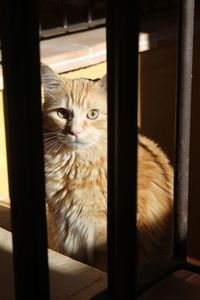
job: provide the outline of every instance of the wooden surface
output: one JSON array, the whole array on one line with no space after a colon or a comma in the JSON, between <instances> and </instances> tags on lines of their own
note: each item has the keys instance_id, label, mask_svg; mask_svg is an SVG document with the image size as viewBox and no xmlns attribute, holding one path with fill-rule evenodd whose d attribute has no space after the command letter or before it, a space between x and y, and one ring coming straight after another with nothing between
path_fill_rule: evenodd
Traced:
<instances>
[{"instance_id":1,"label":"wooden surface","mask_svg":"<svg viewBox=\"0 0 200 300\"><path fill-rule=\"evenodd\" d=\"M86 265L73 260L65 256L51 250L48 250L49 267L50 277L50 292L51 300L86 300L90 298L106 288L107 283L107 279L106 274L96 269L90 267ZM5 300L14 300L14 281L13 274L12 251L12 246L11 233L8 231L0 227L0 260L1 264L0 271L0 299Z\"/></svg>"},{"instance_id":2,"label":"wooden surface","mask_svg":"<svg viewBox=\"0 0 200 300\"><path fill-rule=\"evenodd\" d=\"M79 262L73 260L49 249L48 253L50 276L50 290L51 300L85 300L89 299L96 294L105 289L107 282L106 274ZM138 300L199 300L200 298L200 275L185 270L181 270L174 273L146 292L139 297ZM12 248L11 233L8 231L0 227L0 259L1 263L0 274L0 299L5 300L14 300L14 283L12 257Z\"/></svg>"},{"instance_id":3,"label":"wooden surface","mask_svg":"<svg viewBox=\"0 0 200 300\"><path fill-rule=\"evenodd\" d=\"M91 297L105 288L107 284L106 279L106 274L79 262L73 260L52 250L48 250L48 254L50 273L50 286L51 300L62 300L66 299L77 300L86 300L91 298ZM200 300L200 275L185 270L181 270L174 273L145 293L138 298L138 300L190 300ZM0 259L1 263L0 274L0 299L5 300L14 300L13 285L12 245L10 229L10 212L9 203L1 200L0 205ZM189 259L190 262L199 265L200 262L193 259Z\"/></svg>"},{"instance_id":4,"label":"wooden surface","mask_svg":"<svg viewBox=\"0 0 200 300\"><path fill-rule=\"evenodd\" d=\"M160 283L156 285L148 291L138 298L138 300L199 300L200 298L200 275L187 271L183 270L179 270L160 282Z\"/></svg>"}]
</instances>

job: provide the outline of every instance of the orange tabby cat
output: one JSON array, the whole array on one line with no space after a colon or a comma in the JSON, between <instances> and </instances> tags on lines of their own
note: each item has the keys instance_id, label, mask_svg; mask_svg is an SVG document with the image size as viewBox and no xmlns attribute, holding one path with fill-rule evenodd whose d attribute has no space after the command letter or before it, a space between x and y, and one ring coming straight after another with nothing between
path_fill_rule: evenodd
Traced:
<instances>
[{"instance_id":1,"label":"orange tabby cat","mask_svg":"<svg viewBox=\"0 0 200 300\"><path fill-rule=\"evenodd\" d=\"M46 199L48 207L49 246L54 249L71 257L102 269L106 269L107 212L107 114L106 91L106 77L96 82L86 79L77 79L71 80L60 77L47 66L42 65L42 80L45 101L43 106L44 126L45 160L46 186ZM139 134L138 141L138 198L137 215L138 237L138 256L139 264L143 264L147 259L161 253L168 251L171 239L171 216L172 194L172 170L164 153L151 141Z\"/></svg>"}]
</instances>

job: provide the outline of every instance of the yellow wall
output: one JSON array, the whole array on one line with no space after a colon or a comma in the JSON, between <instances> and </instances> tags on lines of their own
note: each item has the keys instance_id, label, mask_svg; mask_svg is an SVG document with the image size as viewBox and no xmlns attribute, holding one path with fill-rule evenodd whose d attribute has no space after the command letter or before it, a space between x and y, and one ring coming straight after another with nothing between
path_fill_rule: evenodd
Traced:
<instances>
[{"instance_id":1,"label":"yellow wall","mask_svg":"<svg viewBox=\"0 0 200 300\"><path fill-rule=\"evenodd\" d=\"M63 74L65 77L73 79L74 78L78 78L82 77L83 78L87 78L94 79L103 77L106 73L106 63L102 63L97 65L89 67L74 71Z\"/></svg>"},{"instance_id":2,"label":"yellow wall","mask_svg":"<svg viewBox=\"0 0 200 300\"><path fill-rule=\"evenodd\" d=\"M6 153L5 138L5 128L4 124L3 105L3 94L1 90L0 92L0 200L8 198L8 189L7 170Z\"/></svg>"}]
</instances>

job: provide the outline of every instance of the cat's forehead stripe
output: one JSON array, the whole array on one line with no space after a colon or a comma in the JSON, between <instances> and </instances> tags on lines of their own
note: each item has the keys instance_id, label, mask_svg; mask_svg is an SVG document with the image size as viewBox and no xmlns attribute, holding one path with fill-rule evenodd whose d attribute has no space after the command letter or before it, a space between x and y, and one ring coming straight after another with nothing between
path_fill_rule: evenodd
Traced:
<instances>
[{"instance_id":1,"label":"cat's forehead stripe","mask_svg":"<svg viewBox=\"0 0 200 300\"><path fill-rule=\"evenodd\" d=\"M79 106L83 106L85 102L86 96L87 98L88 86L88 82L86 81L83 82L82 80L80 88L79 85L76 81L77 84L75 85L77 86L76 89L77 94L76 95L76 99L77 103Z\"/></svg>"},{"instance_id":2,"label":"cat's forehead stripe","mask_svg":"<svg viewBox=\"0 0 200 300\"><path fill-rule=\"evenodd\" d=\"M90 82L86 80L81 80L73 79L75 80L66 81L67 92L66 97L67 105L73 105L75 104L81 107L85 105L83 104L87 104L86 101L85 101L88 95Z\"/></svg>"}]
</instances>

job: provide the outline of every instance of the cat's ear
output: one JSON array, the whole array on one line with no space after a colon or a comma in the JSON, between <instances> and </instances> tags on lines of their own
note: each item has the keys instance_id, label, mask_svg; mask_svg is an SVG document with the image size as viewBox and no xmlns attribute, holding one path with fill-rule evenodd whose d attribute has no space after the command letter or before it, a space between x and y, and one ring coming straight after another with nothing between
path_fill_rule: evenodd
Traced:
<instances>
[{"instance_id":1,"label":"cat's ear","mask_svg":"<svg viewBox=\"0 0 200 300\"><path fill-rule=\"evenodd\" d=\"M107 75L106 74L97 82L96 83L97 88L99 88L104 91L106 92L107 90Z\"/></svg>"},{"instance_id":2,"label":"cat's ear","mask_svg":"<svg viewBox=\"0 0 200 300\"><path fill-rule=\"evenodd\" d=\"M49 67L46 65L42 63L41 64L41 79L43 87L46 92L51 92L53 89L58 88L61 83L61 81L59 75L55 72Z\"/></svg>"}]
</instances>

